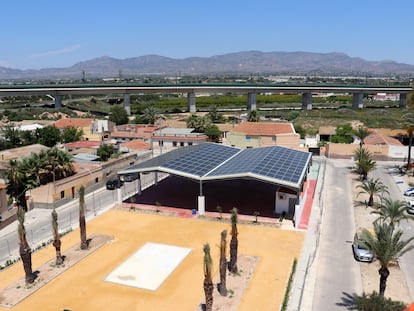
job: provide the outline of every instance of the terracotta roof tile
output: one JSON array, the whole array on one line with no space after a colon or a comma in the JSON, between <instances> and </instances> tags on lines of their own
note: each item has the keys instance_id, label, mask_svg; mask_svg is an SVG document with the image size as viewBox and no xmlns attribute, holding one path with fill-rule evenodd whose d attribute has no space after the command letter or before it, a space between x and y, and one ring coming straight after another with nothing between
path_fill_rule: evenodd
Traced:
<instances>
[{"instance_id":1,"label":"terracotta roof tile","mask_svg":"<svg viewBox=\"0 0 414 311\"><path fill-rule=\"evenodd\" d=\"M86 127L90 126L94 119L90 118L64 118L55 122L54 124L56 127L61 129L66 128L71 126L74 127Z\"/></svg>"},{"instance_id":2,"label":"terracotta roof tile","mask_svg":"<svg viewBox=\"0 0 414 311\"><path fill-rule=\"evenodd\" d=\"M233 129L230 131L235 132L243 133L245 134L255 136L253 135L260 136L271 136L280 134L284 134L295 133L294 129L291 123L271 123L249 122L244 122L239 124Z\"/></svg>"},{"instance_id":3,"label":"terracotta roof tile","mask_svg":"<svg viewBox=\"0 0 414 311\"><path fill-rule=\"evenodd\" d=\"M138 139L134 140L119 144L123 147L126 147L130 149L139 150L149 150L151 146L147 143L142 140Z\"/></svg>"},{"instance_id":4,"label":"terracotta roof tile","mask_svg":"<svg viewBox=\"0 0 414 311\"><path fill-rule=\"evenodd\" d=\"M87 148L98 147L102 144L101 143L100 141L88 141L84 140L86 141L80 141L63 144L67 148Z\"/></svg>"}]
</instances>

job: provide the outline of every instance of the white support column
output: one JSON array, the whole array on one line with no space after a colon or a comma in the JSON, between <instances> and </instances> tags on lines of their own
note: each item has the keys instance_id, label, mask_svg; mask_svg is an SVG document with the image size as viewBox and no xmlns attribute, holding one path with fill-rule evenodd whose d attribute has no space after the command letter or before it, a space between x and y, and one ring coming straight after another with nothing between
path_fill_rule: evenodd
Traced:
<instances>
[{"instance_id":1,"label":"white support column","mask_svg":"<svg viewBox=\"0 0 414 311\"><path fill-rule=\"evenodd\" d=\"M141 181L141 177L140 174L137 180L137 194L140 195L141 195L142 189Z\"/></svg>"},{"instance_id":2,"label":"white support column","mask_svg":"<svg viewBox=\"0 0 414 311\"><path fill-rule=\"evenodd\" d=\"M57 95L55 96L54 107L57 108L61 108L62 106L62 97L61 95Z\"/></svg>"},{"instance_id":3,"label":"white support column","mask_svg":"<svg viewBox=\"0 0 414 311\"><path fill-rule=\"evenodd\" d=\"M405 93L400 93L399 104L399 108L406 108L406 106L407 94Z\"/></svg>"},{"instance_id":4,"label":"white support column","mask_svg":"<svg viewBox=\"0 0 414 311\"><path fill-rule=\"evenodd\" d=\"M352 103L352 107L362 109L363 107L363 93L353 93Z\"/></svg>"},{"instance_id":5,"label":"white support column","mask_svg":"<svg viewBox=\"0 0 414 311\"><path fill-rule=\"evenodd\" d=\"M121 188L117 188L117 204L121 204L122 202L122 190Z\"/></svg>"},{"instance_id":6,"label":"white support column","mask_svg":"<svg viewBox=\"0 0 414 311\"><path fill-rule=\"evenodd\" d=\"M302 94L302 110L312 110L312 93L310 92L306 92Z\"/></svg>"},{"instance_id":7,"label":"white support column","mask_svg":"<svg viewBox=\"0 0 414 311\"><path fill-rule=\"evenodd\" d=\"M198 196L198 211L199 215L205 215L205 197L203 196Z\"/></svg>"}]
</instances>

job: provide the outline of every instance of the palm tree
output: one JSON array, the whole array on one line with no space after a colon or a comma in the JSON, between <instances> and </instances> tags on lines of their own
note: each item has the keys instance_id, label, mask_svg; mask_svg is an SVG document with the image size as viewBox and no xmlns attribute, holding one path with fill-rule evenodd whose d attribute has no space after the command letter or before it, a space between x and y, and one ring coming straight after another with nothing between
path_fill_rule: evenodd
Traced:
<instances>
[{"instance_id":1,"label":"palm tree","mask_svg":"<svg viewBox=\"0 0 414 311\"><path fill-rule=\"evenodd\" d=\"M373 171L376 167L376 162L374 161L370 158L363 158L357 162L357 169L361 175L362 179L362 180L366 180L368 176L369 172Z\"/></svg>"},{"instance_id":2,"label":"palm tree","mask_svg":"<svg viewBox=\"0 0 414 311\"><path fill-rule=\"evenodd\" d=\"M370 132L368 130L365 126L358 126L358 128L357 129L353 131L355 136L360 140L360 146L361 148L364 143L363 141L368 135L369 137Z\"/></svg>"},{"instance_id":3,"label":"palm tree","mask_svg":"<svg viewBox=\"0 0 414 311\"><path fill-rule=\"evenodd\" d=\"M395 231L394 226L384 222L381 223L377 222L373 222L375 235L366 229L364 229L361 236L363 245L370 250L378 260L380 264L380 268L378 271L380 275L379 294L384 297L387 279L390 273L389 268L390 264L395 261L404 254L414 248L414 245L409 245L414 238L413 236L407 240L401 240L403 232L402 230Z\"/></svg>"},{"instance_id":4,"label":"palm tree","mask_svg":"<svg viewBox=\"0 0 414 311\"><path fill-rule=\"evenodd\" d=\"M54 208L51 214L52 221L53 237L54 237L53 244L54 248L55 246L56 256L56 264L57 266L62 264L63 262L63 258L61 254L61 242L58 230L58 217L57 213L55 209Z\"/></svg>"},{"instance_id":5,"label":"palm tree","mask_svg":"<svg viewBox=\"0 0 414 311\"><path fill-rule=\"evenodd\" d=\"M203 262L204 270L204 283L203 283L205 295L205 302L206 306L205 311L212 311L213 301L213 292L214 288L212 278L212 259L210 253L210 248L209 244L205 244L203 249L204 253L204 264Z\"/></svg>"},{"instance_id":6,"label":"palm tree","mask_svg":"<svg viewBox=\"0 0 414 311\"><path fill-rule=\"evenodd\" d=\"M27 241L26 236L26 232L24 224L25 216L25 212L23 208L19 205L17 212L18 227L19 245L19 252L23 265L25 273L25 277L26 285L30 284L34 282L34 275L32 271L32 264L31 249Z\"/></svg>"},{"instance_id":7,"label":"palm tree","mask_svg":"<svg viewBox=\"0 0 414 311\"><path fill-rule=\"evenodd\" d=\"M256 110L251 110L248 112L247 121L250 122L259 122L260 118L260 115L258 111Z\"/></svg>"},{"instance_id":8,"label":"palm tree","mask_svg":"<svg viewBox=\"0 0 414 311\"><path fill-rule=\"evenodd\" d=\"M81 243L80 248L83 250L87 249L88 247L86 236L86 231L85 210L85 197L84 199L85 194L85 190L84 186L81 186L79 190L79 221L80 233Z\"/></svg>"},{"instance_id":9,"label":"palm tree","mask_svg":"<svg viewBox=\"0 0 414 311\"><path fill-rule=\"evenodd\" d=\"M231 211L231 223L232 227L231 234L232 237L230 243L230 257L229 270L233 273L237 273L238 270L237 265L238 242L238 240L237 235L238 237L237 224L238 212L237 208L233 207Z\"/></svg>"},{"instance_id":10,"label":"palm tree","mask_svg":"<svg viewBox=\"0 0 414 311\"><path fill-rule=\"evenodd\" d=\"M408 214L407 213L408 207L406 202L401 200L393 200L390 198L382 198L380 206L375 210L370 213L380 216L376 220L382 222L386 222L392 226L397 225L403 220L410 220L408 219L414 220L414 217Z\"/></svg>"},{"instance_id":11,"label":"palm tree","mask_svg":"<svg viewBox=\"0 0 414 311\"><path fill-rule=\"evenodd\" d=\"M221 295L223 296L227 296L226 277L227 270L226 251L226 246L227 240L226 242L227 234L227 230L223 230L221 233L220 254L220 283L219 290Z\"/></svg>"},{"instance_id":12,"label":"palm tree","mask_svg":"<svg viewBox=\"0 0 414 311\"><path fill-rule=\"evenodd\" d=\"M152 106L147 106L143 111L143 117L145 121L149 124L150 124L154 125L157 120L159 117L159 111L156 107Z\"/></svg>"},{"instance_id":13,"label":"palm tree","mask_svg":"<svg viewBox=\"0 0 414 311\"><path fill-rule=\"evenodd\" d=\"M368 206L373 206L374 202L374 196L380 193L382 194L387 193L389 193L386 186L378 179L370 179L367 181L363 182L356 187L362 189L358 194L358 195L362 193L366 193L369 195Z\"/></svg>"}]
</instances>

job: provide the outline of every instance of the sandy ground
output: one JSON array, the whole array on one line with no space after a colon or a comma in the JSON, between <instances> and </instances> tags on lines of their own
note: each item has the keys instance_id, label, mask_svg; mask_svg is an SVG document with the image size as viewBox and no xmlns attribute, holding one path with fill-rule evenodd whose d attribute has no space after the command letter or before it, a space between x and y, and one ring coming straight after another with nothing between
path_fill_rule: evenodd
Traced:
<instances>
[{"instance_id":1,"label":"sandy ground","mask_svg":"<svg viewBox=\"0 0 414 311\"><path fill-rule=\"evenodd\" d=\"M193 219L185 219L167 216L146 214L124 210L112 210L87 223L88 236L102 234L114 237L111 241L84 258L12 308L0 308L0 310L61 310L65 309L76 310L196 310L204 302L203 281L202 248L205 243L210 243L214 269L214 279L218 277L220 231L225 229L230 230L230 224ZM303 243L305 232L279 229L255 225L239 225L239 254L257 257L257 262L248 281L240 300L237 310L277 310L282 302L293 259L299 257ZM185 259L160 287L157 291L150 291L104 282L106 276L147 241L191 248L191 252ZM22 266L18 263L0 273L0 287L4 288L22 278L24 274ZM51 245L33 254L33 269L35 270L54 258L54 247ZM62 238L62 255L72 247L79 244L79 231L76 230Z\"/></svg>"},{"instance_id":2,"label":"sandy ground","mask_svg":"<svg viewBox=\"0 0 414 311\"><path fill-rule=\"evenodd\" d=\"M351 176L352 180L354 206L355 226L357 228L372 228L372 222L376 219L375 215L371 214L372 208L365 206L365 201L369 198L367 194L356 195L362 190L356 187L360 184L360 182L356 175L352 174ZM385 292L385 296L390 298L408 303L411 301L409 293L404 276L397 263L390 267L390 274L387 280L387 286ZM379 293L379 275L378 270L380 267L378 261L375 261L371 263L360 263L361 274L363 285L363 289L365 293L372 293L374 290Z\"/></svg>"}]
</instances>

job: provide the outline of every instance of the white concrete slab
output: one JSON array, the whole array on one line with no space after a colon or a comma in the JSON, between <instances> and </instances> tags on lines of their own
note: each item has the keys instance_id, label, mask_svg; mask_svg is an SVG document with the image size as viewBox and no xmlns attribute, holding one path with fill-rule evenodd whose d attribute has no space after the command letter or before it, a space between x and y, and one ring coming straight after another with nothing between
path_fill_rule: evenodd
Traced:
<instances>
[{"instance_id":1,"label":"white concrete slab","mask_svg":"<svg viewBox=\"0 0 414 311\"><path fill-rule=\"evenodd\" d=\"M162 244L147 242L137 251L109 274L105 279L106 281L120 284L154 291L158 289L161 285L176 268L187 255L191 252L191 248L186 248Z\"/></svg>"}]
</instances>

